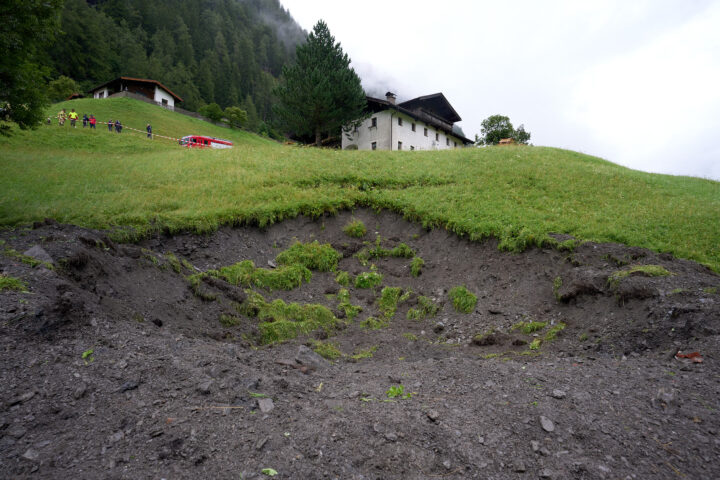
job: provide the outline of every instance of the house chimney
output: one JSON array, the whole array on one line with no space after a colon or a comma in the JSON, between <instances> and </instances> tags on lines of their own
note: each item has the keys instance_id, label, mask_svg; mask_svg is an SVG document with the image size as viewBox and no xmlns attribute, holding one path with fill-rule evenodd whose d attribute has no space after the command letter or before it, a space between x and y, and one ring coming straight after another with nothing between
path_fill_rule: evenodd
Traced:
<instances>
[{"instance_id":1,"label":"house chimney","mask_svg":"<svg viewBox=\"0 0 720 480\"><path fill-rule=\"evenodd\" d=\"M396 95L392 92L387 91L385 95L387 100L390 104L395 105L396 101Z\"/></svg>"}]
</instances>

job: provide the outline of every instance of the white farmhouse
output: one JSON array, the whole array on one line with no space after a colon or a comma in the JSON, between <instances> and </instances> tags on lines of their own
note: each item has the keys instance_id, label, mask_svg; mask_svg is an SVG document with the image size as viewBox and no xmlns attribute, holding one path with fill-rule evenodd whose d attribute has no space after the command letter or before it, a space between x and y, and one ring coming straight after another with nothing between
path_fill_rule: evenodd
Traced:
<instances>
[{"instance_id":1,"label":"white farmhouse","mask_svg":"<svg viewBox=\"0 0 720 480\"><path fill-rule=\"evenodd\" d=\"M173 111L176 102L182 102L182 99L161 83L155 80L149 79L142 79L122 76L104 83L92 89L93 98L105 98L113 96L132 96L141 97L147 101L153 102Z\"/></svg>"},{"instance_id":2,"label":"white farmhouse","mask_svg":"<svg viewBox=\"0 0 720 480\"><path fill-rule=\"evenodd\" d=\"M447 100L442 93L423 96L397 104L395 94L387 91L385 100L367 97L367 111L371 114L361 125L349 132L342 132L342 149L357 148L361 150L425 150L457 148L474 143L463 135L461 130L455 125L461 118Z\"/></svg>"}]
</instances>

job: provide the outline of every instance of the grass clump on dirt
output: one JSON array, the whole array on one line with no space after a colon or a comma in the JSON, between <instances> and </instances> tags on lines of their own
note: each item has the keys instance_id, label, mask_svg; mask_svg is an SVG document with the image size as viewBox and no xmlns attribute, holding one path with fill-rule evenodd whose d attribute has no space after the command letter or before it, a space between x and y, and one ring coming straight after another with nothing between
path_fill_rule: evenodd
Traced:
<instances>
[{"instance_id":1,"label":"grass clump on dirt","mask_svg":"<svg viewBox=\"0 0 720 480\"><path fill-rule=\"evenodd\" d=\"M241 319L238 317L233 315L225 314L221 314L219 319L221 324L222 325L226 327L232 327L237 326L241 324Z\"/></svg>"},{"instance_id":2,"label":"grass clump on dirt","mask_svg":"<svg viewBox=\"0 0 720 480\"><path fill-rule=\"evenodd\" d=\"M368 348L356 351L357 352L352 355L348 357L353 361L359 361L365 359L372 358L374 354L377 350L379 346L372 346Z\"/></svg>"},{"instance_id":3,"label":"grass clump on dirt","mask_svg":"<svg viewBox=\"0 0 720 480\"><path fill-rule=\"evenodd\" d=\"M33 268L41 265L50 270L54 270L54 267L51 263L39 260L35 258L21 253L9 247L4 247L3 253L6 257L13 258Z\"/></svg>"},{"instance_id":4,"label":"grass clump on dirt","mask_svg":"<svg viewBox=\"0 0 720 480\"><path fill-rule=\"evenodd\" d=\"M556 325L551 327L548 331L543 338L543 341L550 342L556 339L558 334L566 328L566 323L560 322Z\"/></svg>"},{"instance_id":5,"label":"grass clump on dirt","mask_svg":"<svg viewBox=\"0 0 720 480\"><path fill-rule=\"evenodd\" d=\"M336 343L316 341L313 344L313 351L314 351L324 358L328 360L336 360L344 356L343 355Z\"/></svg>"},{"instance_id":6,"label":"grass clump on dirt","mask_svg":"<svg viewBox=\"0 0 720 480\"><path fill-rule=\"evenodd\" d=\"M10 290L11 291L27 292L28 291L26 283L19 279L11 276L0 274L0 291Z\"/></svg>"},{"instance_id":7,"label":"grass clump on dirt","mask_svg":"<svg viewBox=\"0 0 720 480\"><path fill-rule=\"evenodd\" d=\"M368 272L363 272L357 275L354 283L356 288L361 288L365 289L374 288L381 285L383 279L383 275L373 271Z\"/></svg>"},{"instance_id":8,"label":"grass clump on dirt","mask_svg":"<svg viewBox=\"0 0 720 480\"><path fill-rule=\"evenodd\" d=\"M561 301L562 298L560 294L560 288L562 287L563 283L561 276L557 276L553 281L553 294L557 301Z\"/></svg>"},{"instance_id":9,"label":"grass clump on dirt","mask_svg":"<svg viewBox=\"0 0 720 480\"><path fill-rule=\"evenodd\" d=\"M523 334L529 335L533 333L543 329L547 326L547 322L527 321L529 322L520 322L512 326L510 330L520 330Z\"/></svg>"},{"instance_id":10,"label":"grass clump on dirt","mask_svg":"<svg viewBox=\"0 0 720 480\"><path fill-rule=\"evenodd\" d=\"M177 273L181 273L183 265L182 265L180 261L175 254L171 253L172 252L168 252L164 255L167 260L173 271Z\"/></svg>"},{"instance_id":11,"label":"grass clump on dirt","mask_svg":"<svg viewBox=\"0 0 720 480\"><path fill-rule=\"evenodd\" d=\"M338 326L339 321L326 306L315 304L303 304L293 303L287 304L279 298L268 303L258 292L247 291L247 298L238 308L239 312L245 315L257 318L262 321L258 324L259 336L259 342L264 345L275 343L280 343L317 330L322 329L329 334Z\"/></svg>"},{"instance_id":12,"label":"grass clump on dirt","mask_svg":"<svg viewBox=\"0 0 720 480\"><path fill-rule=\"evenodd\" d=\"M477 296L468 291L465 286L455 286L449 292L449 297L453 304L455 310L462 313L471 313L474 309L477 303Z\"/></svg>"},{"instance_id":13,"label":"grass clump on dirt","mask_svg":"<svg viewBox=\"0 0 720 480\"><path fill-rule=\"evenodd\" d=\"M435 316L439 310L440 306L438 305L429 298L425 296L418 296L416 308L410 308L407 313L407 318L413 320L423 320L423 319Z\"/></svg>"},{"instance_id":14,"label":"grass clump on dirt","mask_svg":"<svg viewBox=\"0 0 720 480\"><path fill-rule=\"evenodd\" d=\"M368 242L365 242L366 247L354 255L356 256L362 265L368 265L369 260L388 257L403 258L412 258L415 256L415 252L405 243L401 243L391 249L382 248L382 239L378 234L374 245Z\"/></svg>"},{"instance_id":15,"label":"grass clump on dirt","mask_svg":"<svg viewBox=\"0 0 720 480\"><path fill-rule=\"evenodd\" d=\"M618 271L612 274L608 279L608 284L612 287L616 288L623 279L633 275L640 275L648 277L658 277L671 275L670 271L659 265L636 265L627 269Z\"/></svg>"},{"instance_id":16,"label":"grass clump on dirt","mask_svg":"<svg viewBox=\"0 0 720 480\"><path fill-rule=\"evenodd\" d=\"M343 227L343 232L351 237L358 238L362 238L368 232L364 224L361 220L353 220Z\"/></svg>"},{"instance_id":17,"label":"grass clump on dirt","mask_svg":"<svg viewBox=\"0 0 720 480\"><path fill-rule=\"evenodd\" d=\"M335 270L341 255L329 244L320 244L317 240L310 243L305 243L297 242L287 250L281 253L276 257L276 261L282 265L301 265L309 269L324 272Z\"/></svg>"},{"instance_id":18,"label":"grass clump on dirt","mask_svg":"<svg viewBox=\"0 0 720 480\"><path fill-rule=\"evenodd\" d=\"M375 317L371 316L361 322L360 323L361 328L372 330L378 330L389 326L389 319L385 318L379 319Z\"/></svg>"},{"instance_id":19,"label":"grass clump on dirt","mask_svg":"<svg viewBox=\"0 0 720 480\"><path fill-rule=\"evenodd\" d=\"M335 277L336 282L340 285L344 287L345 287L349 286L350 282L350 276L348 272L346 271L339 271Z\"/></svg>"},{"instance_id":20,"label":"grass clump on dirt","mask_svg":"<svg viewBox=\"0 0 720 480\"><path fill-rule=\"evenodd\" d=\"M379 301L379 310L383 317L390 319L394 316L399 302L403 293L402 287L386 287L382 289Z\"/></svg>"},{"instance_id":21,"label":"grass clump on dirt","mask_svg":"<svg viewBox=\"0 0 720 480\"><path fill-rule=\"evenodd\" d=\"M362 307L356 305L352 305L350 301L350 294L347 289L343 288L338 292L337 297L339 303L338 308L344 312L347 319L352 320L362 311Z\"/></svg>"},{"instance_id":22,"label":"grass clump on dirt","mask_svg":"<svg viewBox=\"0 0 720 480\"><path fill-rule=\"evenodd\" d=\"M194 295L204 301L213 301L217 299L217 295L213 293L209 292L202 287L202 279L208 275L205 273L198 273L196 274L190 275L186 278Z\"/></svg>"},{"instance_id":23,"label":"grass clump on dirt","mask_svg":"<svg viewBox=\"0 0 720 480\"><path fill-rule=\"evenodd\" d=\"M310 270L303 265L297 264L283 265L276 269L272 269L256 268L254 264L251 260L246 260L230 266L223 267L218 270L211 270L206 274L224 279L229 283L246 287L254 286L271 290L291 290L300 286L304 281L309 282L312 276Z\"/></svg>"},{"instance_id":24,"label":"grass clump on dirt","mask_svg":"<svg viewBox=\"0 0 720 480\"><path fill-rule=\"evenodd\" d=\"M411 274L413 277L417 277L422 273L422 269L425 263L423 259L420 257L416 256L412 259L410 267Z\"/></svg>"}]
</instances>

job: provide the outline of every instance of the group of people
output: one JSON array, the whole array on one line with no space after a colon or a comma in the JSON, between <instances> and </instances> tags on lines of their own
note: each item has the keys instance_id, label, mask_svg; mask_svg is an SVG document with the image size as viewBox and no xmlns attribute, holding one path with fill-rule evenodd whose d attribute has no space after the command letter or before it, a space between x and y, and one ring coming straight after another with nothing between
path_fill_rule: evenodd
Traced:
<instances>
[{"instance_id":1,"label":"group of people","mask_svg":"<svg viewBox=\"0 0 720 480\"><path fill-rule=\"evenodd\" d=\"M63 126L68 118L72 127L76 127L76 123L80 115L73 109L67 114L66 109L62 109L57 115L58 122L59 126ZM97 121L94 115L83 114L82 122L84 128L89 125L91 129L95 129ZM107 123L109 132L113 132L113 127L116 133L121 133L123 126L120 120L114 120L110 119ZM147 138L152 138L152 126L148 123L146 127ZM48 117L47 122L49 126L51 123L51 117Z\"/></svg>"},{"instance_id":2,"label":"group of people","mask_svg":"<svg viewBox=\"0 0 720 480\"><path fill-rule=\"evenodd\" d=\"M62 109L57 115L58 122L59 126L64 126L66 120L70 119L70 125L75 129L79 114L73 108L70 113L66 113L66 109ZM83 129L89 125L91 129L95 129L97 121L92 113L88 118L88 114L83 114L82 122L83 124ZM48 117L47 122L49 124L51 123L51 119L52 118Z\"/></svg>"}]
</instances>

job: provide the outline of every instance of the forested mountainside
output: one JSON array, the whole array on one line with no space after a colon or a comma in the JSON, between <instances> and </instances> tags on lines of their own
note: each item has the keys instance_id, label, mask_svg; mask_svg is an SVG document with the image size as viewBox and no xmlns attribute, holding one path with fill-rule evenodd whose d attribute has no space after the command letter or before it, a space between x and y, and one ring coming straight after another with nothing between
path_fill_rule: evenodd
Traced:
<instances>
[{"instance_id":1,"label":"forested mountainside","mask_svg":"<svg viewBox=\"0 0 720 480\"><path fill-rule=\"evenodd\" d=\"M293 62L296 44L305 40L305 33L277 0L66 0L61 17L62 32L47 53L52 78L64 75L74 79L85 89L121 75L155 79L166 85L184 99L183 108L194 110L204 104L215 102L222 107L239 106L248 111L249 117L256 111L260 120L267 120L271 114L271 91L284 65Z\"/></svg>"}]
</instances>

